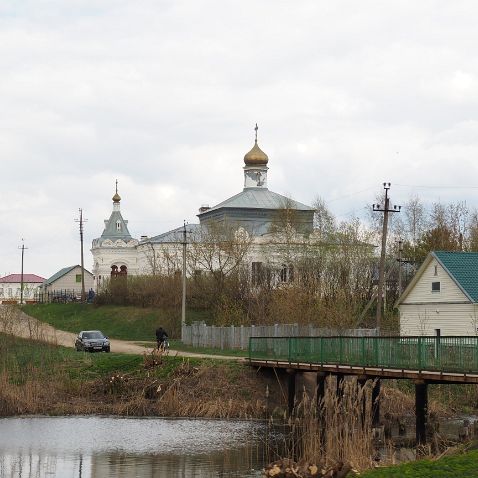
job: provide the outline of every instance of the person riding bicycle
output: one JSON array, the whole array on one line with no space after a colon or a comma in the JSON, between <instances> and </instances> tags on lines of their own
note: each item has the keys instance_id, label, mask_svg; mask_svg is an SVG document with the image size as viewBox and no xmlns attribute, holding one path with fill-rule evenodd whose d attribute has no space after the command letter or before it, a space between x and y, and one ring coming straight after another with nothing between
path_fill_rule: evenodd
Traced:
<instances>
[{"instance_id":1,"label":"person riding bicycle","mask_svg":"<svg viewBox=\"0 0 478 478\"><path fill-rule=\"evenodd\" d=\"M168 336L166 332L162 327L158 327L156 330L155 335L156 333L157 347L158 349L162 348L164 349L167 342Z\"/></svg>"}]
</instances>

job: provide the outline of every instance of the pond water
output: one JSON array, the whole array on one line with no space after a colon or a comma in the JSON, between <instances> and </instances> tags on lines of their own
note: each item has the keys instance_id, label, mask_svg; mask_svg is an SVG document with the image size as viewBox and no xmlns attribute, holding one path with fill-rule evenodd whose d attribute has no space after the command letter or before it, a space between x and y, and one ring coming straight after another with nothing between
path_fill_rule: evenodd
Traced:
<instances>
[{"instance_id":1,"label":"pond water","mask_svg":"<svg viewBox=\"0 0 478 478\"><path fill-rule=\"evenodd\" d=\"M127 477L209 478L216 477L258 477L266 461L264 449L264 425L254 422L234 421L144 418L95 417L17 417L0 419L0 478L78 477L82 478Z\"/></svg>"}]
</instances>

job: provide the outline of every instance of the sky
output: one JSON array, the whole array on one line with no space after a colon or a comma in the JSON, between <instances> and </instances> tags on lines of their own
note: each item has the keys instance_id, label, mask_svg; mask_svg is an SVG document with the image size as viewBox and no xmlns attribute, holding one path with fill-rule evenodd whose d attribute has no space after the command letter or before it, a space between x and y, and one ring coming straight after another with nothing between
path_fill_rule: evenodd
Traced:
<instances>
[{"instance_id":1,"label":"sky","mask_svg":"<svg viewBox=\"0 0 478 478\"><path fill-rule=\"evenodd\" d=\"M259 145L269 156L268 188L310 205L319 195L339 221L364 216L382 190L383 181L391 182L391 204L405 204L413 194L425 203L466 201L470 210L478 206L478 158L478 3L474 1L451 1L259 0L1 0L0 9L0 274L20 273L22 237L26 246L24 272L49 277L61 268L80 263L79 207L84 213L85 267L92 268L91 241L102 234L104 222L112 211L112 198L118 178L122 212L133 237L156 235L189 222L197 222L198 209L202 204L214 205L243 190L243 155L253 147L255 122L259 123Z\"/></svg>"}]
</instances>

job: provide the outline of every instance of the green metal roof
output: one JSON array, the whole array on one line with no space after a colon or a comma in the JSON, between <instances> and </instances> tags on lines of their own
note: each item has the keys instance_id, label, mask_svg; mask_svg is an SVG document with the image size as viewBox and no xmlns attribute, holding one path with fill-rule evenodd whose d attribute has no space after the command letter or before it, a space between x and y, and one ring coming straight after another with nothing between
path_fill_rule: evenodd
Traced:
<instances>
[{"instance_id":1,"label":"green metal roof","mask_svg":"<svg viewBox=\"0 0 478 478\"><path fill-rule=\"evenodd\" d=\"M44 282L47 286L51 284L61 277L65 275L76 267L80 267L76 265L75 265L73 266L66 267L57 272L49 278Z\"/></svg>"},{"instance_id":2,"label":"green metal roof","mask_svg":"<svg viewBox=\"0 0 478 478\"><path fill-rule=\"evenodd\" d=\"M478 302L478 252L457 252L435 251L432 254L450 275L466 295L474 302Z\"/></svg>"},{"instance_id":3,"label":"green metal roof","mask_svg":"<svg viewBox=\"0 0 478 478\"><path fill-rule=\"evenodd\" d=\"M68 273L77 267L79 267L81 271L81 266L79 265L74 265L72 266L66 267L60 270L56 273L51 276L51 277L44 281L43 285L50 285L60 278ZM90 274L92 274L87 270L85 268L85 273Z\"/></svg>"}]
</instances>

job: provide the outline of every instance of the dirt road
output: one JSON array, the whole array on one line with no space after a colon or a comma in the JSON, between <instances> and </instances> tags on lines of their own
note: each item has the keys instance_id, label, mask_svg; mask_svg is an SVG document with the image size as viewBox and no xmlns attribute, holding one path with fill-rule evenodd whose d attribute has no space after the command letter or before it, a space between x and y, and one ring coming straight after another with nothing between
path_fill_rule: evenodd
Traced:
<instances>
[{"instance_id":1,"label":"dirt road","mask_svg":"<svg viewBox=\"0 0 478 478\"><path fill-rule=\"evenodd\" d=\"M22 312L6 317L2 317L0 324L0 331L1 331L25 338L31 338L42 341L73 348L75 344L76 334L59 330L32 317ZM133 342L121 340L110 339L111 345L111 352L130 354L142 354L151 352L152 348ZM173 350L171 349L168 354L187 357L206 358L211 358L225 360L236 360L238 361L245 360L241 357L235 357L193 353Z\"/></svg>"}]
</instances>

